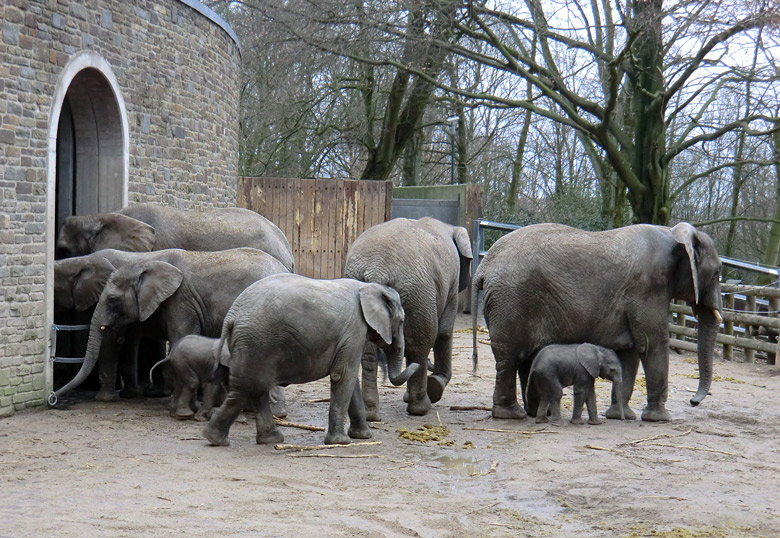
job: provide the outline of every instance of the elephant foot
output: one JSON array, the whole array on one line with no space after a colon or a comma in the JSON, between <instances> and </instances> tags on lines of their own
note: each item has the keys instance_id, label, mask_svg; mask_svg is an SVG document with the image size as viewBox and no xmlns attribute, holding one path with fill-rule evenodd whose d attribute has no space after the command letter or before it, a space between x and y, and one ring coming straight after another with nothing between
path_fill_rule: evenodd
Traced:
<instances>
[{"instance_id":1,"label":"elephant foot","mask_svg":"<svg viewBox=\"0 0 780 538\"><path fill-rule=\"evenodd\" d=\"M342 432L333 432L333 433L329 431L326 435L324 440L324 444L328 445L337 444L350 444L351 442L350 437Z\"/></svg>"},{"instance_id":2,"label":"elephant foot","mask_svg":"<svg viewBox=\"0 0 780 538\"><path fill-rule=\"evenodd\" d=\"M277 386L270 390L269 396L271 412L274 417L281 419L286 418L288 414L285 396L282 387Z\"/></svg>"},{"instance_id":3,"label":"elephant foot","mask_svg":"<svg viewBox=\"0 0 780 538\"><path fill-rule=\"evenodd\" d=\"M525 411L517 402L513 402L512 404L505 406L494 404L492 410L492 414L493 418L502 419L524 419L528 416Z\"/></svg>"},{"instance_id":4,"label":"elephant foot","mask_svg":"<svg viewBox=\"0 0 780 538\"><path fill-rule=\"evenodd\" d=\"M607 410L605 414L607 419L616 419L620 420L621 416L620 409L618 405L612 404ZM625 420L636 420L636 414L628 405L624 405L624 412Z\"/></svg>"},{"instance_id":5,"label":"elephant foot","mask_svg":"<svg viewBox=\"0 0 780 538\"><path fill-rule=\"evenodd\" d=\"M443 394L445 388L447 384L446 381L439 376L435 375L430 375L427 379L427 394L432 404L433 403L439 402Z\"/></svg>"},{"instance_id":6,"label":"elephant foot","mask_svg":"<svg viewBox=\"0 0 780 538\"><path fill-rule=\"evenodd\" d=\"M376 408L371 408L373 409L366 408L366 420L369 422L381 422L381 416L379 412Z\"/></svg>"},{"instance_id":7,"label":"elephant foot","mask_svg":"<svg viewBox=\"0 0 780 538\"><path fill-rule=\"evenodd\" d=\"M559 427L563 427L564 425L564 423L562 419L558 418L556 419L551 419L550 423L552 426Z\"/></svg>"},{"instance_id":8,"label":"elephant foot","mask_svg":"<svg viewBox=\"0 0 780 538\"><path fill-rule=\"evenodd\" d=\"M114 390L104 389L100 389L98 393L96 394L95 399L97 401L108 402L112 402L119 401L120 395L118 391Z\"/></svg>"},{"instance_id":9,"label":"elephant foot","mask_svg":"<svg viewBox=\"0 0 780 538\"><path fill-rule=\"evenodd\" d=\"M197 421L198 422L204 422L208 421L210 417L202 413L198 412L193 416L193 420Z\"/></svg>"},{"instance_id":10,"label":"elephant foot","mask_svg":"<svg viewBox=\"0 0 780 538\"><path fill-rule=\"evenodd\" d=\"M409 394L408 390L404 392L403 397L403 401L404 403L408 403L409 401Z\"/></svg>"},{"instance_id":11,"label":"elephant foot","mask_svg":"<svg viewBox=\"0 0 780 538\"><path fill-rule=\"evenodd\" d=\"M591 418L588 420L588 424L593 425L599 425L604 423L604 421L597 417L593 417L595 418Z\"/></svg>"},{"instance_id":12,"label":"elephant foot","mask_svg":"<svg viewBox=\"0 0 780 538\"><path fill-rule=\"evenodd\" d=\"M641 417L643 421L654 422L667 422L672 420L671 415L664 407L646 407L643 411Z\"/></svg>"},{"instance_id":13,"label":"elephant foot","mask_svg":"<svg viewBox=\"0 0 780 538\"><path fill-rule=\"evenodd\" d=\"M570 421L571 424L578 425L584 425L585 423L584 419L582 417L578 417L576 418L572 418Z\"/></svg>"},{"instance_id":14,"label":"elephant foot","mask_svg":"<svg viewBox=\"0 0 780 538\"><path fill-rule=\"evenodd\" d=\"M256 444L272 444L281 443L284 441L284 437L282 433L277 429L264 432L258 432L256 438Z\"/></svg>"},{"instance_id":15,"label":"elephant foot","mask_svg":"<svg viewBox=\"0 0 780 538\"><path fill-rule=\"evenodd\" d=\"M432 406L431 401L426 394L423 398L417 401L410 401L407 406L407 411L410 415L419 416L425 416Z\"/></svg>"},{"instance_id":16,"label":"elephant foot","mask_svg":"<svg viewBox=\"0 0 780 538\"><path fill-rule=\"evenodd\" d=\"M202 432L204 436L211 445L218 446L229 446L229 442L227 433L219 430L209 423L203 430Z\"/></svg>"},{"instance_id":17,"label":"elephant foot","mask_svg":"<svg viewBox=\"0 0 780 538\"><path fill-rule=\"evenodd\" d=\"M120 398L127 399L131 399L138 398L143 396L143 390L138 386L131 387L126 385L119 393Z\"/></svg>"},{"instance_id":18,"label":"elephant foot","mask_svg":"<svg viewBox=\"0 0 780 538\"><path fill-rule=\"evenodd\" d=\"M276 404L272 401L270 405L272 414L275 418L282 419L286 418L288 416L288 412L285 403L283 402L280 404Z\"/></svg>"},{"instance_id":19,"label":"elephant foot","mask_svg":"<svg viewBox=\"0 0 780 538\"><path fill-rule=\"evenodd\" d=\"M360 427L350 426L348 433L348 437L352 439L372 439L372 433L369 427L366 424L364 427Z\"/></svg>"},{"instance_id":20,"label":"elephant foot","mask_svg":"<svg viewBox=\"0 0 780 538\"><path fill-rule=\"evenodd\" d=\"M547 416L538 416L534 419L537 424L546 423L548 422L548 420Z\"/></svg>"},{"instance_id":21,"label":"elephant foot","mask_svg":"<svg viewBox=\"0 0 780 538\"><path fill-rule=\"evenodd\" d=\"M180 420L191 420L195 418L195 413L188 407L180 409L176 409L172 414L173 418Z\"/></svg>"}]
</instances>

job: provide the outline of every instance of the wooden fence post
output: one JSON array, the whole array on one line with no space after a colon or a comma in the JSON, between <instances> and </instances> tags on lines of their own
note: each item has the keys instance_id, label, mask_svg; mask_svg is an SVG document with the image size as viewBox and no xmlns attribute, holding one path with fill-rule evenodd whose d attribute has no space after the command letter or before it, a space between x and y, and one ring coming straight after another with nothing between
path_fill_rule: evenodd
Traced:
<instances>
[{"instance_id":1,"label":"wooden fence post","mask_svg":"<svg viewBox=\"0 0 780 538\"><path fill-rule=\"evenodd\" d=\"M732 312L734 308L734 293L727 293L723 298L723 306L724 312ZM723 345L723 359L729 361L733 361L733 346L725 343ZM723 333L729 336L733 336L734 330L733 332L734 325L733 321L728 320L724 321Z\"/></svg>"},{"instance_id":2,"label":"wooden fence post","mask_svg":"<svg viewBox=\"0 0 780 538\"><path fill-rule=\"evenodd\" d=\"M752 294L746 297L746 303L745 310L750 313L757 313L756 308L756 296ZM751 363L755 363L755 350L746 348L743 352L745 362ZM756 326L745 323L744 325L746 338L752 337L755 330Z\"/></svg>"},{"instance_id":3,"label":"wooden fence post","mask_svg":"<svg viewBox=\"0 0 780 538\"><path fill-rule=\"evenodd\" d=\"M777 318L780 310L780 298L773 297L769 299L769 316ZM780 345L780 335L778 330L767 329L770 339L775 338L777 344ZM778 353L776 352L773 354L767 354L767 360L768 364L778 365L777 358Z\"/></svg>"}]
</instances>

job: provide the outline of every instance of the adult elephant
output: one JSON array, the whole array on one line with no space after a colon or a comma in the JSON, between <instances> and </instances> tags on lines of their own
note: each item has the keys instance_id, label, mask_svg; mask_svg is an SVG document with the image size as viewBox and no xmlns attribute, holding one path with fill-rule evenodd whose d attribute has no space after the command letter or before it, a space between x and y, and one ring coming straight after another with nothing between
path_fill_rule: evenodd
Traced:
<instances>
[{"instance_id":1,"label":"adult elephant","mask_svg":"<svg viewBox=\"0 0 780 538\"><path fill-rule=\"evenodd\" d=\"M407 383L407 412L413 415L425 415L440 398L452 375L451 363L453 330L458 304L458 293L466 289L469 283L472 254L469 238L465 228L450 225L433 218L427 217L417 220L399 218L373 226L362 233L351 247L345 263L344 277L390 286L398 292L405 312L404 335L407 362L421 365ZM378 405L376 354L369 352L363 356L363 395L369 420L379 420ZM427 359L432 347L434 354L433 373L427 376Z\"/></svg>"},{"instance_id":2,"label":"adult elephant","mask_svg":"<svg viewBox=\"0 0 780 538\"><path fill-rule=\"evenodd\" d=\"M141 321L143 334L170 341L171 346L186 335L197 334L216 338L220 335L223 320L234 299L250 284L267 276L288 271L280 261L263 251L247 248L214 252L200 252L172 250L156 258L130 263L112 272L101 294L91 321L86 354L80 370L74 379L54 393L55 398L76 387L87 377L97 363L104 338L115 338L125 327ZM109 394L115 390L112 381L106 379L99 392Z\"/></svg>"},{"instance_id":3,"label":"adult elephant","mask_svg":"<svg viewBox=\"0 0 780 538\"><path fill-rule=\"evenodd\" d=\"M484 314L496 363L496 375L492 414L496 418L525 418L526 412L517 403L516 382L519 373L527 413L535 416L539 401L527 397L526 389L532 354L548 344L587 342L616 350L620 358L623 372L623 385L619 392L613 387L611 407L607 411L607 418L621 418L616 393L622 396L626 418L633 419L637 415L628 407L640 359L645 372L647 389L647 405L642 414L643 421L668 421L671 417L665 406L668 390L668 311L671 298L684 300L691 304L699 324L698 358L700 378L698 390L690 404L697 405L705 398L711 384L713 352L720 319L721 298L719 280L721 264L711 238L686 222L671 227L640 224L603 232L588 232L557 224L539 224L516 230L498 240L490 249L474 275L472 306L474 333L474 365L476 369L476 306L478 290L484 289Z\"/></svg>"},{"instance_id":4,"label":"adult elephant","mask_svg":"<svg viewBox=\"0 0 780 538\"><path fill-rule=\"evenodd\" d=\"M239 208L225 208L187 211L150 203L130 205L116 212L82 216L72 216L67 218L59 234L57 245L58 258L78 256L109 248L141 252L178 248L194 251L219 251L233 248L248 247L265 251L281 262L292 273L294 266L292 250L283 232L272 222L256 212Z\"/></svg>"}]
</instances>

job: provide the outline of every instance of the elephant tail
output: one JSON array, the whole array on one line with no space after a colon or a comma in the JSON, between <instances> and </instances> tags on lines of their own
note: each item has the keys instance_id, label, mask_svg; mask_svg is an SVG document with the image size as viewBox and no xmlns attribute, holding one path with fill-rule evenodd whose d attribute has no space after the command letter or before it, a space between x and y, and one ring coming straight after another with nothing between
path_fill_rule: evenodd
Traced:
<instances>
[{"instance_id":1,"label":"elephant tail","mask_svg":"<svg viewBox=\"0 0 780 538\"><path fill-rule=\"evenodd\" d=\"M232 308L228 312L224 320L220 337L218 342L213 347L213 353L216 365L222 365L228 367L230 358L229 343L232 338L232 334L235 322L235 315Z\"/></svg>"},{"instance_id":2,"label":"elephant tail","mask_svg":"<svg viewBox=\"0 0 780 538\"><path fill-rule=\"evenodd\" d=\"M164 363L165 362L170 361L170 355L162 359L156 363L150 368L149 373L149 380L152 385L154 384L153 377L153 372L156 367Z\"/></svg>"},{"instance_id":3,"label":"elephant tail","mask_svg":"<svg viewBox=\"0 0 780 538\"><path fill-rule=\"evenodd\" d=\"M476 375L478 363L477 338L478 326L477 327L478 313L479 292L482 288L483 284L483 277L478 269L472 280L471 304L472 324L472 342L473 356L472 354L473 369L472 374Z\"/></svg>"}]
</instances>

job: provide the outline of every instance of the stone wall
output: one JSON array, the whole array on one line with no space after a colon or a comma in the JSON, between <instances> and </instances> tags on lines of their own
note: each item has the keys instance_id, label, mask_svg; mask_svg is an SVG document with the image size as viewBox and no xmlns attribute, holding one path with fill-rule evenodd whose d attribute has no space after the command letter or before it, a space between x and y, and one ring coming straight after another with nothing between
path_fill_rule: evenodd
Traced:
<instances>
[{"instance_id":1,"label":"stone wall","mask_svg":"<svg viewBox=\"0 0 780 538\"><path fill-rule=\"evenodd\" d=\"M72 57L86 49L99 55L110 64L121 92L129 127L129 177L127 198L130 202L151 201L184 208L235 205L240 51L228 31L192 6L198 2L174 0L3 0L0 10L0 166L0 402L0 416L44 403L47 390L47 344L46 277L51 271L52 249L50 215L53 197L47 184L47 146L53 96L61 73Z\"/></svg>"}]
</instances>

